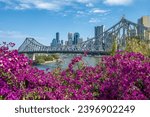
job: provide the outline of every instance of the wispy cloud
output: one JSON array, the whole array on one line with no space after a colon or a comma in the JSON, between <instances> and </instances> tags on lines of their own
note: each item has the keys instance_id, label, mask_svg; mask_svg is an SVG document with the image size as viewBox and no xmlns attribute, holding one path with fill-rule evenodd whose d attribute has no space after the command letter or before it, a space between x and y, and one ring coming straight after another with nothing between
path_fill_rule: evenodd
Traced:
<instances>
[{"instance_id":1,"label":"wispy cloud","mask_svg":"<svg viewBox=\"0 0 150 117\"><path fill-rule=\"evenodd\" d=\"M4 39L2 40L7 39L24 39L28 36L26 35L16 31L6 31L0 30L0 39Z\"/></svg>"},{"instance_id":2,"label":"wispy cloud","mask_svg":"<svg viewBox=\"0 0 150 117\"><path fill-rule=\"evenodd\" d=\"M30 5L26 4L20 4L17 6L15 6L15 9L18 10L30 9L32 7ZM9 8L8 6L7 8Z\"/></svg>"},{"instance_id":3,"label":"wispy cloud","mask_svg":"<svg viewBox=\"0 0 150 117\"><path fill-rule=\"evenodd\" d=\"M88 16L86 17L91 16L89 17L97 16L101 16L108 15L110 12L110 10L108 10L97 8L92 8L94 9L80 10L76 12L76 17ZM93 21L93 20L92 19L92 21Z\"/></svg>"},{"instance_id":4,"label":"wispy cloud","mask_svg":"<svg viewBox=\"0 0 150 117\"><path fill-rule=\"evenodd\" d=\"M98 0L69 0L71 1L75 1L81 3L92 3L93 1L93 3L97 1Z\"/></svg>"},{"instance_id":5,"label":"wispy cloud","mask_svg":"<svg viewBox=\"0 0 150 117\"><path fill-rule=\"evenodd\" d=\"M92 3L88 3L87 2L86 7L94 7L94 4Z\"/></svg>"},{"instance_id":6,"label":"wispy cloud","mask_svg":"<svg viewBox=\"0 0 150 117\"><path fill-rule=\"evenodd\" d=\"M47 0L12 0L14 1L10 0L0 0L0 2L6 3L5 4L6 7L4 8L11 9L19 10L30 9L36 9L51 10L59 10L61 7L66 5L70 3L71 2L63 2L66 0L62 0L62 3L61 1L51 0L47 1L49 0L45 1Z\"/></svg>"},{"instance_id":7,"label":"wispy cloud","mask_svg":"<svg viewBox=\"0 0 150 117\"><path fill-rule=\"evenodd\" d=\"M97 13L95 14L100 13L101 14L102 13L106 13L110 11L111 10L106 10L98 8L94 8L89 12L93 13Z\"/></svg>"},{"instance_id":8,"label":"wispy cloud","mask_svg":"<svg viewBox=\"0 0 150 117\"><path fill-rule=\"evenodd\" d=\"M134 1L132 0L104 0L104 3L110 5L128 5Z\"/></svg>"},{"instance_id":9,"label":"wispy cloud","mask_svg":"<svg viewBox=\"0 0 150 117\"><path fill-rule=\"evenodd\" d=\"M89 21L89 23L98 23L102 21L97 18L91 18Z\"/></svg>"},{"instance_id":10,"label":"wispy cloud","mask_svg":"<svg viewBox=\"0 0 150 117\"><path fill-rule=\"evenodd\" d=\"M90 16L98 14L101 14L109 12L109 10L102 9L98 8L94 8L96 7L96 3L102 3L102 1L96 0L0 0L0 2L4 3L6 9L21 10L40 9L39 10L57 11L61 11L62 12L58 12L64 16L72 15L79 17L86 16ZM71 7L72 13L66 12L68 11L67 7Z\"/></svg>"},{"instance_id":11,"label":"wispy cloud","mask_svg":"<svg viewBox=\"0 0 150 117\"><path fill-rule=\"evenodd\" d=\"M80 15L84 15L87 14L83 11L77 11L77 14Z\"/></svg>"},{"instance_id":12,"label":"wispy cloud","mask_svg":"<svg viewBox=\"0 0 150 117\"><path fill-rule=\"evenodd\" d=\"M94 3L98 0L12 0L14 1L10 0L0 0L0 2L5 3L5 8L20 10L29 9L36 9L51 10L59 10L66 6L72 6L70 5L81 3L79 4L84 4L89 7L92 7L93 6L93 2Z\"/></svg>"},{"instance_id":13,"label":"wispy cloud","mask_svg":"<svg viewBox=\"0 0 150 117\"><path fill-rule=\"evenodd\" d=\"M127 5L133 2L133 0L0 0L0 3L4 3L5 4L5 8L10 9L20 10L31 9L40 9L44 10L57 11L62 9L67 6L72 6L82 4L88 8L95 7L96 4L104 4L102 3L109 5ZM104 11L99 11L102 12Z\"/></svg>"}]
</instances>

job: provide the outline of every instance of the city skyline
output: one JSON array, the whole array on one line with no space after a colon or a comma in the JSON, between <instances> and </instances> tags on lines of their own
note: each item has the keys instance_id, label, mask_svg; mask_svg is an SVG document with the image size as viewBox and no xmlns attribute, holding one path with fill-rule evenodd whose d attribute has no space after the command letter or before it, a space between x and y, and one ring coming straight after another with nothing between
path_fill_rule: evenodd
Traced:
<instances>
[{"instance_id":1,"label":"city skyline","mask_svg":"<svg viewBox=\"0 0 150 117\"><path fill-rule=\"evenodd\" d=\"M36 0L32 1L26 0L13 0L0 0L0 40L8 42L14 42L18 45L15 47L19 47L21 43L25 40L26 37L32 37L45 45L49 45L54 37L56 32L60 32L60 40L68 40L67 36L68 32L79 32L81 37L85 40L89 37L94 37L94 27L96 26L105 25L107 29L119 21L124 14L127 19L137 23L137 19L145 15L149 15L150 9L148 5L149 1L147 0Z\"/></svg>"}]
</instances>

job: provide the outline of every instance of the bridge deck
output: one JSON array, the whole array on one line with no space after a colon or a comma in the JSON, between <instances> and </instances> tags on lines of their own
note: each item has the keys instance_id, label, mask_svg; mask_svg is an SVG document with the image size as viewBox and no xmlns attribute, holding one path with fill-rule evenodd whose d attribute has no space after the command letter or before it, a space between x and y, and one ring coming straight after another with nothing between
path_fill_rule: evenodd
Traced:
<instances>
[{"instance_id":1,"label":"bridge deck","mask_svg":"<svg viewBox=\"0 0 150 117\"><path fill-rule=\"evenodd\" d=\"M38 53L50 53L48 54L53 53L57 53L70 54L84 54L85 52L83 51L28 51L26 52L18 52L21 53L31 54ZM111 52L99 51L88 51L90 52L86 52L88 55L109 55L110 53Z\"/></svg>"}]
</instances>

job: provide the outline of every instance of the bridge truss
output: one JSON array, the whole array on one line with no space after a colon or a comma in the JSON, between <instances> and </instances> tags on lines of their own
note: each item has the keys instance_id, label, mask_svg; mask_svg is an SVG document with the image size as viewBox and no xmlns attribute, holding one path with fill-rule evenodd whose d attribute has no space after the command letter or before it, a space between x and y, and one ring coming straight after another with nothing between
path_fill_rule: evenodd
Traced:
<instances>
[{"instance_id":1,"label":"bridge truss","mask_svg":"<svg viewBox=\"0 0 150 117\"><path fill-rule=\"evenodd\" d=\"M59 51L91 51L89 52L96 51L110 51L112 47L114 41L116 41L117 46L119 50L123 50L125 47L127 38L134 37L138 37L142 40L147 40L147 37L144 36L146 32L147 33L150 34L150 32L148 28L138 24L132 22L128 20L123 17L121 20L110 28L105 31L97 37L94 37L83 42L77 45L61 45L56 47L46 46L38 42L33 38L26 38L22 45L20 46L18 50L22 53L35 52L42 52Z\"/></svg>"}]
</instances>

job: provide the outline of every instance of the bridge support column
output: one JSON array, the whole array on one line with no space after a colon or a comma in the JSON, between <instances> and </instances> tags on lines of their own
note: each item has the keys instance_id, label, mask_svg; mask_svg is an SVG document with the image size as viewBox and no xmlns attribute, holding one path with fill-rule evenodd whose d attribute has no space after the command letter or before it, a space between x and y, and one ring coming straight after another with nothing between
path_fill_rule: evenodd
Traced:
<instances>
[{"instance_id":1,"label":"bridge support column","mask_svg":"<svg viewBox=\"0 0 150 117\"><path fill-rule=\"evenodd\" d=\"M34 54L30 54L24 53L24 55L30 59L33 59L31 60L35 61L35 58L36 54L32 53Z\"/></svg>"},{"instance_id":2,"label":"bridge support column","mask_svg":"<svg viewBox=\"0 0 150 117\"><path fill-rule=\"evenodd\" d=\"M35 61L35 54L32 54L32 60Z\"/></svg>"}]
</instances>

